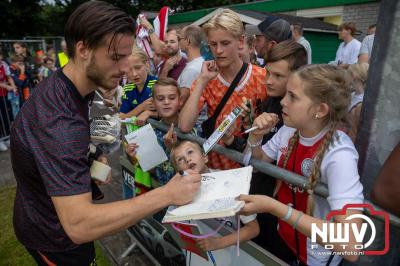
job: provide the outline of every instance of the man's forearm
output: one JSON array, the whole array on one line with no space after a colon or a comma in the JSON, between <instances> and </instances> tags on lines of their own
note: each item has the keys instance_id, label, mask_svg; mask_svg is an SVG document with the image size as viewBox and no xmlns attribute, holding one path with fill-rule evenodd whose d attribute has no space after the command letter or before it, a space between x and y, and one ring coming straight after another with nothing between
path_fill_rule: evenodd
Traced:
<instances>
[{"instance_id":1,"label":"man's forearm","mask_svg":"<svg viewBox=\"0 0 400 266\"><path fill-rule=\"evenodd\" d=\"M63 212L58 212L58 215L64 228L71 240L78 244L84 243L98 239L122 230L155 213L165 207L171 204L169 195L163 186L162 188L156 189L134 198L126 200L103 204L93 204L91 201L91 194L89 193L71 197L52 197L57 210L57 201L62 200L66 201L72 199L69 203L72 206ZM78 209L75 204L80 204Z\"/></svg>"},{"instance_id":2,"label":"man's forearm","mask_svg":"<svg viewBox=\"0 0 400 266\"><path fill-rule=\"evenodd\" d=\"M149 35L151 42L153 46L154 52L158 54L163 54L164 52L165 47L165 43L163 43L155 33L153 33Z\"/></svg>"},{"instance_id":3,"label":"man's forearm","mask_svg":"<svg viewBox=\"0 0 400 266\"><path fill-rule=\"evenodd\" d=\"M178 89L180 89L180 99L182 103L182 107L185 104L190 95L190 88L183 87Z\"/></svg>"}]
</instances>

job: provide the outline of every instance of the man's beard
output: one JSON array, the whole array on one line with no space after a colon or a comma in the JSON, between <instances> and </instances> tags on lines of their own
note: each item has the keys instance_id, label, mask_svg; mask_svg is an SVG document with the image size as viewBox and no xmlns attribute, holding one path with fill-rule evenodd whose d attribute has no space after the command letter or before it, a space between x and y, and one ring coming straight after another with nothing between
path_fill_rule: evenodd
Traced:
<instances>
[{"instance_id":1,"label":"man's beard","mask_svg":"<svg viewBox=\"0 0 400 266\"><path fill-rule=\"evenodd\" d=\"M168 51L167 49L168 56L171 57L177 55L179 51L179 48L178 50L174 51L176 50L170 50Z\"/></svg>"},{"instance_id":2,"label":"man's beard","mask_svg":"<svg viewBox=\"0 0 400 266\"><path fill-rule=\"evenodd\" d=\"M86 74L88 79L90 79L96 86L104 88L104 89L109 90L114 89L114 85L112 88L106 81L106 75L103 73L102 72L97 64L94 56L92 56L88 66L87 72Z\"/></svg>"}]
</instances>

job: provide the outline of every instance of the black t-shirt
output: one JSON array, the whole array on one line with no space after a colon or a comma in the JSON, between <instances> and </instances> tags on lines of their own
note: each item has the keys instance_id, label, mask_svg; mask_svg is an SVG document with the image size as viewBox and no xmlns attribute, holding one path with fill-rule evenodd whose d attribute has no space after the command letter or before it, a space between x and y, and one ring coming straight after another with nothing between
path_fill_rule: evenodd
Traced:
<instances>
[{"instance_id":1,"label":"black t-shirt","mask_svg":"<svg viewBox=\"0 0 400 266\"><path fill-rule=\"evenodd\" d=\"M282 99L282 97L268 97L265 101L261 103L259 108L261 112L272 113L277 114L279 118L279 121L275 127L268 134L264 135L263 139L262 144L264 144L273 137L276 132L281 128L283 124L282 113L282 107L280 103Z\"/></svg>"},{"instance_id":2,"label":"black t-shirt","mask_svg":"<svg viewBox=\"0 0 400 266\"><path fill-rule=\"evenodd\" d=\"M271 214L265 213L261 213L257 215L257 220L260 226L260 232L258 236L253 239L254 242L266 249L270 251L273 251L277 244L277 239L280 239L276 229L277 225L277 218ZM276 182L275 178L261 172L254 172L252 176L250 191L250 194L257 194L266 195L272 197ZM264 135L263 139L262 144L264 144L270 140L278 130L282 127L283 123L282 114L282 107L280 103L283 97L268 97L266 101L262 102L258 107L260 112L273 113L277 114L279 118L279 121L273 130L268 134Z\"/></svg>"},{"instance_id":3,"label":"black t-shirt","mask_svg":"<svg viewBox=\"0 0 400 266\"><path fill-rule=\"evenodd\" d=\"M22 244L31 249L52 252L59 252L73 249L77 247L66 234L57 215L51 199L52 196L66 196L86 193L91 191L89 170L87 154L90 137L89 131L88 110L89 97L82 97L69 79L68 79L60 69L38 85L35 91L21 109L14 123L11 134L11 155L12 165L17 182L17 190L14 208L14 227L16 235Z\"/></svg>"}]
</instances>

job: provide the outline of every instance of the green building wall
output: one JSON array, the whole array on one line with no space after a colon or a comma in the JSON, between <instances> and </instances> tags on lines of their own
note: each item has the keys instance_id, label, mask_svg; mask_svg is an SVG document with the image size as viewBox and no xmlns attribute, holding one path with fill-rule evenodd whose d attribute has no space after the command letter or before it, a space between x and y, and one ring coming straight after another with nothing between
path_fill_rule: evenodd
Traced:
<instances>
[{"instance_id":1,"label":"green building wall","mask_svg":"<svg viewBox=\"0 0 400 266\"><path fill-rule=\"evenodd\" d=\"M304 37L309 41L312 48L312 63L316 64L319 63L327 63L335 59L337 49L341 41L338 39L338 35L334 33L307 32L304 32Z\"/></svg>"},{"instance_id":2,"label":"green building wall","mask_svg":"<svg viewBox=\"0 0 400 266\"><path fill-rule=\"evenodd\" d=\"M359 4L366 3L376 2L379 0L326 0L322 1L318 0L304 0L300 1L288 0L274 0L272 1L266 1L254 2L225 6L235 9L275 12L282 12L305 9L343 5ZM340 43L337 33L315 32L306 32L304 34L305 38L309 41L312 47L312 63L327 63L335 59L337 49ZM169 17L169 21L170 25L184 23L189 23L199 19L214 11L216 8L205 9L192 11L182 13L178 13Z\"/></svg>"},{"instance_id":3,"label":"green building wall","mask_svg":"<svg viewBox=\"0 0 400 266\"><path fill-rule=\"evenodd\" d=\"M306 9L326 7L342 5L360 4L367 3L376 2L380 0L273 0L271 1L267 1L253 2L223 6L225 7L234 9L239 10L249 10L260 11L277 12L275 13ZM179 13L177 13L169 17L169 23L172 24L189 23L197 20L205 16L214 11L218 7L213 7L215 8L210 8Z\"/></svg>"}]
</instances>

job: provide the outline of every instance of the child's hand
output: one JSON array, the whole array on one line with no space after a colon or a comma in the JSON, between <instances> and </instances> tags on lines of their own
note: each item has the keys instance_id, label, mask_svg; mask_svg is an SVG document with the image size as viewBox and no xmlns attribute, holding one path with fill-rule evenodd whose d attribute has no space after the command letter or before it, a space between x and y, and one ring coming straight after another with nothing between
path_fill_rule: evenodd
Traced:
<instances>
[{"instance_id":1,"label":"child's hand","mask_svg":"<svg viewBox=\"0 0 400 266\"><path fill-rule=\"evenodd\" d=\"M169 151L172 147L177 141L177 135L175 131L174 133L174 123L172 123L170 128L167 133L163 136L164 143Z\"/></svg>"},{"instance_id":2,"label":"child's hand","mask_svg":"<svg viewBox=\"0 0 400 266\"><path fill-rule=\"evenodd\" d=\"M218 73L218 68L215 61L213 60L209 61L205 61L203 62L201 72L199 76L199 79L203 79L206 83L207 82L212 79L216 78L219 72Z\"/></svg>"},{"instance_id":3,"label":"child's hand","mask_svg":"<svg viewBox=\"0 0 400 266\"><path fill-rule=\"evenodd\" d=\"M253 127L257 127L259 128L255 130L250 133L251 136L255 136L260 137L258 136L263 136L271 131L274 126L279 122L279 118L277 114L271 113L266 113L264 112L254 120Z\"/></svg>"},{"instance_id":4,"label":"child's hand","mask_svg":"<svg viewBox=\"0 0 400 266\"><path fill-rule=\"evenodd\" d=\"M136 155L136 151L139 146L135 143L130 143L132 144L125 144L125 152L131 157L135 157Z\"/></svg>"},{"instance_id":5,"label":"child's hand","mask_svg":"<svg viewBox=\"0 0 400 266\"><path fill-rule=\"evenodd\" d=\"M138 115L136 120L135 123L136 125L141 126L145 125L149 117L151 116L152 112L147 110L148 111L145 111Z\"/></svg>"},{"instance_id":6,"label":"child's hand","mask_svg":"<svg viewBox=\"0 0 400 266\"><path fill-rule=\"evenodd\" d=\"M236 122L234 122L227 130L224 135L221 139L224 143L226 145L230 145L234 141L234 137L236 137L233 135L236 130ZM226 115L225 114L224 119L228 116Z\"/></svg>"},{"instance_id":7,"label":"child's hand","mask_svg":"<svg viewBox=\"0 0 400 266\"><path fill-rule=\"evenodd\" d=\"M254 110L251 99L250 100L245 97L242 97L242 103L240 104L240 108L243 110L241 114L242 120L242 124L245 129L246 129L250 128L254 121L253 122L254 114Z\"/></svg>"},{"instance_id":8,"label":"child's hand","mask_svg":"<svg viewBox=\"0 0 400 266\"><path fill-rule=\"evenodd\" d=\"M201 247L200 248L206 251L211 251L216 250L221 248L220 245L220 238L218 237L208 237L208 238L196 240L197 244Z\"/></svg>"},{"instance_id":9,"label":"child's hand","mask_svg":"<svg viewBox=\"0 0 400 266\"><path fill-rule=\"evenodd\" d=\"M141 112L148 111L155 111L155 107L154 105L153 98L150 98L141 103L138 107L140 108Z\"/></svg>"},{"instance_id":10,"label":"child's hand","mask_svg":"<svg viewBox=\"0 0 400 266\"><path fill-rule=\"evenodd\" d=\"M236 198L236 200L245 202L244 206L239 213L241 215L246 215L246 216L258 213L268 213L270 209L271 205L270 202L271 198L267 196L261 195L243 195L243 194Z\"/></svg>"}]
</instances>

